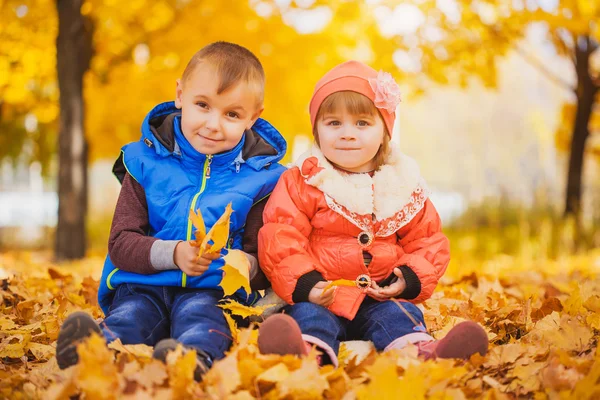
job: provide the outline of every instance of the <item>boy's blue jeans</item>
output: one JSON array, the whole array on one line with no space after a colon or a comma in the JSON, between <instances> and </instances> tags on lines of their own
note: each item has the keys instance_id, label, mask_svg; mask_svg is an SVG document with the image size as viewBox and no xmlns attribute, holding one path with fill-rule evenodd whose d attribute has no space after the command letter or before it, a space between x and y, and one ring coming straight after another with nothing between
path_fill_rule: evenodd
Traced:
<instances>
[{"instance_id":1,"label":"boy's blue jeans","mask_svg":"<svg viewBox=\"0 0 600 400\"><path fill-rule=\"evenodd\" d=\"M109 343L119 337L123 344L145 344L153 347L161 339L174 338L186 346L204 351L213 360L221 359L231 345L231 332L221 309L215 304L223 298L223 292L218 290L195 289L135 284L122 284L117 289L107 316L102 325L103 332Z\"/></svg>"},{"instance_id":2,"label":"boy's blue jeans","mask_svg":"<svg viewBox=\"0 0 600 400\"><path fill-rule=\"evenodd\" d=\"M434 339L427 334L422 312L418 307L411 303L401 302L403 309L392 301L379 302L367 296L361 305L355 318L351 321L335 315L324 307L308 302L298 303L284 308L284 312L292 317L298 324L306 341L324 348L325 352L330 353L324 344L333 351L334 355L328 354L333 362L339 351L340 342L348 340L371 340L378 351L384 350L398 339L410 334L412 338L425 341ZM407 340L412 343L418 340Z\"/></svg>"}]
</instances>

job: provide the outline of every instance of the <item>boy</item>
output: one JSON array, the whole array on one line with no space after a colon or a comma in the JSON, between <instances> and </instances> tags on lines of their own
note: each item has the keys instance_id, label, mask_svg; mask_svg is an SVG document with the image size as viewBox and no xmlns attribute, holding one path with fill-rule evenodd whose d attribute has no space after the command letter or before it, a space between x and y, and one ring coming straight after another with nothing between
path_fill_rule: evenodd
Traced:
<instances>
[{"instance_id":1,"label":"boy","mask_svg":"<svg viewBox=\"0 0 600 400\"><path fill-rule=\"evenodd\" d=\"M248 50L232 43L218 42L206 46L192 57L177 85L175 102L158 104L143 121L141 140L124 146L112 171L123 182L110 233L109 253L105 263L99 290L99 302L106 315L102 329L86 313L75 313L67 318L62 326L57 345L57 362L62 369L78 363L76 345L94 332L102 333L109 342L119 337L124 344L143 343L155 347L154 357L164 361L167 353L181 343L185 349L195 349L198 355L195 377L198 381L216 359L220 359L231 345L230 332L222 311L216 304L224 295L219 286L222 276L220 255L205 255L196 262L198 249L188 244L194 234L188 211L200 209L208 230L224 212L227 204L231 202L233 210L227 248L244 249L250 262L253 290L264 288L264 279L256 259L258 231L261 225L265 199L271 192L284 168L277 163L285 154L286 142L274 127L259 117L263 110L264 72L259 60Z\"/></svg>"}]
</instances>

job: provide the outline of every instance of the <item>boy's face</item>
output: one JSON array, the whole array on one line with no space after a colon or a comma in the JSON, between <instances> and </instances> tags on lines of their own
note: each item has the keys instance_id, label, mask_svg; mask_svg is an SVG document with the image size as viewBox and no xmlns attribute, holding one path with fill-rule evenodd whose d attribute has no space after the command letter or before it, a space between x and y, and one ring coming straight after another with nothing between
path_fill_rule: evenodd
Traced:
<instances>
[{"instance_id":1,"label":"boy's face","mask_svg":"<svg viewBox=\"0 0 600 400\"><path fill-rule=\"evenodd\" d=\"M201 62L184 82L177 80L176 107L182 110L181 124L182 132L191 145L199 152L207 155L225 152L235 147L241 139L245 130L250 129L262 112L262 108L257 106L256 94L246 82L240 81L221 93L217 94L220 78L216 69L207 62Z\"/></svg>"}]
</instances>

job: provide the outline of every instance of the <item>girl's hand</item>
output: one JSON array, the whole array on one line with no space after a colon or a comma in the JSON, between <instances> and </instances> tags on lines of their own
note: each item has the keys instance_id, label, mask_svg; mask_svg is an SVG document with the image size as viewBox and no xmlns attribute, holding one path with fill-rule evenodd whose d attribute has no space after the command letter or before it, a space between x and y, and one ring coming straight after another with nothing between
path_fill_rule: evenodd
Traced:
<instances>
[{"instance_id":1,"label":"girl's hand","mask_svg":"<svg viewBox=\"0 0 600 400\"><path fill-rule=\"evenodd\" d=\"M207 270L212 261L221 257L221 254L205 254L197 261L198 249L199 248L191 246L189 242L183 241L177 244L174 253L174 261L178 268L190 276L199 276Z\"/></svg>"},{"instance_id":2,"label":"girl's hand","mask_svg":"<svg viewBox=\"0 0 600 400\"><path fill-rule=\"evenodd\" d=\"M379 287L375 281L372 281L372 286L367 289L367 293L371 296L380 301L384 301L399 296L406 288L406 283L403 274L399 268L394 268L393 273L396 275L397 279L396 281L388 286L383 287Z\"/></svg>"},{"instance_id":3,"label":"girl's hand","mask_svg":"<svg viewBox=\"0 0 600 400\"><path fill-rule=\"evenodd\" d=\"M331 282L325 281L321 281L316 284L311 290L308 297L309 302L325 307L329 307L333 303L335 295L336 288L334 287L323 293L324 288Z\"/></svg>"}]
</instances>

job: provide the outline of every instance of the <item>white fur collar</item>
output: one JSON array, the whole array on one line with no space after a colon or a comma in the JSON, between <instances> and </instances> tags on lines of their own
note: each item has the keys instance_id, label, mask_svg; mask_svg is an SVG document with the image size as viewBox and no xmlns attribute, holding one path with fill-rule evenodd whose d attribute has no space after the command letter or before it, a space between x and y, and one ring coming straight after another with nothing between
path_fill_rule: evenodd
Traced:
<instances>
[{"instance_id":1,"label":"white fur collar","mask_svg":"<svg viewBox=\"0 0 600 400\"><path fill-rule=\"evenodd\" d=\"M333 167L331 163L325 158L319 147L315 144L294 163L300 170L307 184L316 187L340 205L352 212L360 215L369 215L374 214L379 221L392 217L410 203L413 193L417 190L426 191L425 183L420 174L420 170L416 162L396 149L392 147L386 163L371 177L367 174L359 174L345 173ZM311 158L313 162L304 163Z\"/></svg>"}]
</instances>

